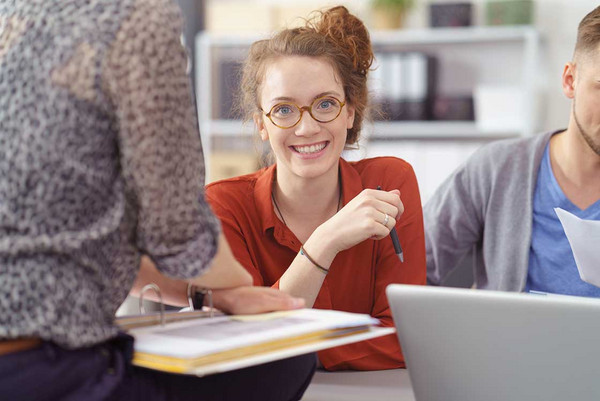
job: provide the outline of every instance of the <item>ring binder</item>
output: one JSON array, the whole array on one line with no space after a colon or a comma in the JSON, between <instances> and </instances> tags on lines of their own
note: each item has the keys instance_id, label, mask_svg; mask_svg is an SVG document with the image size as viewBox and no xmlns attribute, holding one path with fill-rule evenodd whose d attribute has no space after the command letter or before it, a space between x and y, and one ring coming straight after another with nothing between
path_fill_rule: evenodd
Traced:
<instances>
[{"instance_id":1,"label":"ring binder","mask_svg":"<svg viewBox=\"0 0 600 401\"><path fill-rule=\"evenodd\" d=\"M333 347L393 334L396 329L389 327L375 327L380 322L369 315L329 310L307 309L292 310L242 316L228 316L219 311L214 312L211 290L204 290L211 310L171 311L166 312L160 288L154 282L143 287L140 293L140 315L118 317L115 324L135 338L132 364L138 366L173 373L201 376L229 371ZM156 292L161 304L160 315L153 313L144 314L143 295L148 289ZM193 285L189 284L187 294L190 301L193 289Z\"/></svg>"},{"instance_id":2,"label":"ring binder","mask_svg":"<svg viewBox=\"0 0 600 401\"><path fill-rule=\"evenodd\" d=\"M160 308L160 324L164 326L165 324L165 308L159 286L154 283L146 284L142 289L140 293L139 300L139 306L140 314L145 315L145 309L143 303L144 293L148 290L154 290L159 298Z\"/></svg>"},{"instance_id":3,"label":"ring binder","mask_svg":"<svg viewBox=\"0 0 600 401\"><path fill-rule=\"evenodd\" d=\"M154 283L143 286L139 296L140 315L122 316L116 319L117 326L126 331L139 328L159 325L164 326L170 323L181 322L201 318L219 316L222 312L216 311L212 307L212 301L211 294L209 294L209 303L211 307L210 311L195 310L187 311L165 311L165 306L163 302L159 286ZM149 290L154 290L158 295L160 306L160 313L146 313L143 303L144 293Z\"/></svg>"}]
</instances>

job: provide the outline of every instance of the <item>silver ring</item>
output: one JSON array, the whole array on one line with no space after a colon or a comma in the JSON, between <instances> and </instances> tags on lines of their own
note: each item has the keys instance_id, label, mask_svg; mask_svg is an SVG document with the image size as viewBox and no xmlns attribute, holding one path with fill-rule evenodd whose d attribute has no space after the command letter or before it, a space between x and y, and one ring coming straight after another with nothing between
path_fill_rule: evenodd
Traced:
<instances>
[{"instance_id":1,"label":"silver ring","mask_svg":"<svg viewBox=\"0 0 600 401\"><path fill-rule=\"evenodd\" d=\"M387 227L387 224L389 220L389 216L386 214L385 213L385 217L383 221L383 225Z\"/></svg>"}]
</instances>

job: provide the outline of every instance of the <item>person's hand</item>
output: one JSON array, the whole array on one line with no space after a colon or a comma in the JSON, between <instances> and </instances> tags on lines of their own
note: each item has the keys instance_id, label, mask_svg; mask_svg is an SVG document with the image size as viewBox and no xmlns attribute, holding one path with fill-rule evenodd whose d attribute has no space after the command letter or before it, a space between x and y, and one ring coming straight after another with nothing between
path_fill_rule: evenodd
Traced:
<instances>
[{"instance_id":1,"label":"person's hand","mask_svg":"<svg viewBox=\"0 0 600 401\"><path fill-rule=\"evenodd\" d=\"M328 238L333 252L337 253L353 246L369 238L380 239L386 237L395 225L397 220L405 210L400 197L400 190L385 191L370 189L365 189L358 195L344 206L339 212L320 226L314 231L324 238Z\"/></svg>"},{"instance_id":2,"label":"person's hand","mask_svg":"<svg viewBox=\"0 0 600 401\"><path fill-rule=\"evenodd\" d=\"M283 310L299 309L304 307L305 303L303 299L293 297L279 290L268 287L261 287L243 286L237 288L213 290L212 293L214 307L228 314L252 314Z\"/></svg>"}]
</instances>

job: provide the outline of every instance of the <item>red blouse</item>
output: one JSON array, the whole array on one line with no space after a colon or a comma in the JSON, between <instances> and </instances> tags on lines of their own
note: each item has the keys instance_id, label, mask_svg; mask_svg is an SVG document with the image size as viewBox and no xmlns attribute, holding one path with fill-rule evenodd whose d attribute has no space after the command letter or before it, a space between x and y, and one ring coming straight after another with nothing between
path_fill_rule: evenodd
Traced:
<instances>
[{"instance_id":1,"label":"red blouse","mask_svg":"<svg viewBox=\"0 0 600 401\"><path fill-rule=\"evenodd\" d=\"M347 250L337 253L314 304L315 308L337 310L368 314L380 320L383 326L394 326L385 292L388 283L403 283L424 285L426 281L425 245L421 202L416 178L411 166L403 160L391 156L351 162L340 159L340 169L342 184L342 204L344 205L366 188L375 188L379 185L385 190L400 189L405 211L395 226L403 249L405 262L401 263L395 253L389 236L382 240L366 240ZM277 166L273 165L251 174L211 183L206 188L206 196L222 224L223 230L236 258L253 276L255 285L264 285L278 288L279 280L299 251L301 243L291 231L277 218L270 198ZM404 359L396 335L388 335L383 337L320 351L319 358L326 370L354 369L359 370L378 370L405 367Z\"/></svg>"}]
</instances>

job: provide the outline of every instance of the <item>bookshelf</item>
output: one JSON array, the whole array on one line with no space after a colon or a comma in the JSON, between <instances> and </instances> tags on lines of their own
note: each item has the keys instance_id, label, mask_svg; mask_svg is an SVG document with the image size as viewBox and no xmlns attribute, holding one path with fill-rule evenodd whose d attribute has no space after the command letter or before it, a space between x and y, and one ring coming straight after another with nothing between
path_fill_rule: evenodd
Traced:
<instances>
[{"instance_id":1,"label":"bookshelf","mask_svg":"<svg viewBox=\"0 0 600 401\"><path fill-rule=\"evenodd\" d=\"M472 149L474 144L481 144L495 139L533 135L539 129L539 88L541 39L537 30L530 26L499 26L495 27L467 27L388 31L371 31L371 37L375 53L418 52L435 57L438 66L436 90L443 95L462 95L473 96L475 89L481 86L508 86L518 89L522 104L519 124L513 126L483 129L479 121L424 120L420 121L374 121L365 125L361 147L365 148L361 156L371 156L369 149L371 143L387 143L391 154L403 157L399 149L404 141L423 141L432 145L450 141L461 143L470 142L466 148ZM228 34L202 33L196 37L196 53L199 58L195 69L200 127L207 159L212 151L215 137L222 137L221 144L227 141L253 143L250 139L255 131L252 122L244 123L239 120L223 118L218 112L220 97L218 84L220 70L219 63L223 60L243 60L251 43L267 36L259 34L235 35ZM451 165L442 168L451 171Z\"/></svg>"}]
</instances>

